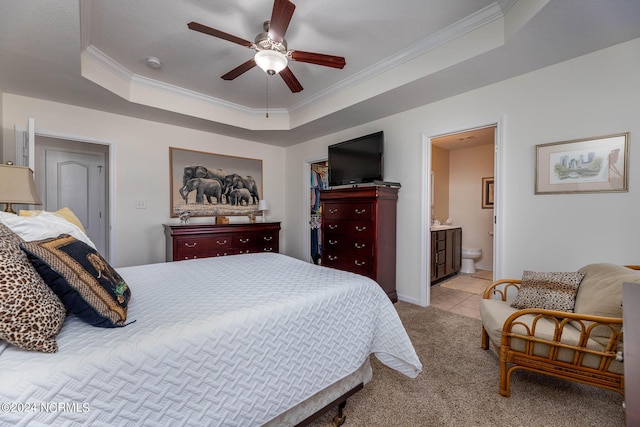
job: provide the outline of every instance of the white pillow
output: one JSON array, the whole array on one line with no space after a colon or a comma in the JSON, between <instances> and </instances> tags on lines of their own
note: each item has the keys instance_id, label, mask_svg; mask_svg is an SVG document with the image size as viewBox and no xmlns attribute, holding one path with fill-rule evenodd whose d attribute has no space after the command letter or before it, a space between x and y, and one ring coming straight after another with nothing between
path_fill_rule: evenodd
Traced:
<instances>
[{"instance_id":1,"label":"white pillow","mask_svg":"<svg viewBox=\"0 0 640 427\"><path fill-rule=\"evenodd\" d=\"M61 234L68 234L85 243L95 249L95 245L85 233L77 226L63 218L50 212L43 211L41 214L32 217L20 216L4 212L0 212L0 221L8 227L25 241L31 241L57 237Z\"/></svg>"}]
</instances>

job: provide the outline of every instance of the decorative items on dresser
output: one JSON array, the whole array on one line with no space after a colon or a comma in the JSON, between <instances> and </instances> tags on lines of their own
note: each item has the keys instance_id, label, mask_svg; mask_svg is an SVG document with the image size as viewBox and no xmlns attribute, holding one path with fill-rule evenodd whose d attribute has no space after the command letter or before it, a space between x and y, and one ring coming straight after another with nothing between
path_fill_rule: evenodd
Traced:
<instances>
[{"instance_id":1,"label":"decorative items on dresser","mask_svg":"<svg viewBox=\"0 0 640 427\"><path fill-rule=\"evenodd\" d=\"M461 227L441 226L431 228L431 269L430 280L432 284L457 273L461 270L461 249L462 231Z\"/></svg>"},{"instance_id":2,"label":"decorative items on dresser","mask_svg":"<svg viewBox=\"0 0 640 427\"><path fill-rule=\"evenodd\" d=\"M382 288L393 302L397 302L396 281L396 208L399 188L386 186L363 186L320 191L322 210L322 265L367 276L376 281Z\"/></svg>"},{"instance_id":3,"label":"decorative items on dresser","mask_svg":"<svg viewBox=\"0 0 640 427\"><path fill-rule=\"evenodd\" d=\"M164 224L166 240L166 261L175 261L188 259L212 257L239 254L262 252L279 252L279 240L280 222L265 223L210 224L190 224L186 225L170 224Z\"/></svg>"}]
</instances>

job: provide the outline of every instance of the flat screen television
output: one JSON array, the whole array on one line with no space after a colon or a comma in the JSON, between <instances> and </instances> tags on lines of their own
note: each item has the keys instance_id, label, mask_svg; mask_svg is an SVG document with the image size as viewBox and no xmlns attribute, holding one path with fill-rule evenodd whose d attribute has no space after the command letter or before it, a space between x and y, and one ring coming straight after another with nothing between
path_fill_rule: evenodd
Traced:
<instances>
[{"instance_id":1,"label":"flat screen television","mask_svg":"<svg viewBox=\"0 0 640 427\"><path fill-rule=\"evenodd\" d=\"M339 143L328 146L329 186L331 187L353 184L367 183L383 180L383 157L384 137L383 130L375 133Z\"/></svg>"}]
</instances>

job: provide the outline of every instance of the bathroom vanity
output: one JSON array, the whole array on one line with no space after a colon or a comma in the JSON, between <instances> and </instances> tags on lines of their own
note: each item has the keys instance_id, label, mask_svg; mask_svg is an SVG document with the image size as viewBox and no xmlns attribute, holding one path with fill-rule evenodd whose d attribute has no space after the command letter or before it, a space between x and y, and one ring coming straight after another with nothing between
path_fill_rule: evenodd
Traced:
<instances>
[{"instance_id":1,"label":"bathroom vanity","mask_svg":"<svg viewBox=\"0 0 640 427\"><path fill-rule=\"evenodd\" d=\"M431 249L430 280L431 284L435 283L459 272L461 268L462 235L462 231L461 227L443 225L431 226Z\"/></svg>"}]
</instances>

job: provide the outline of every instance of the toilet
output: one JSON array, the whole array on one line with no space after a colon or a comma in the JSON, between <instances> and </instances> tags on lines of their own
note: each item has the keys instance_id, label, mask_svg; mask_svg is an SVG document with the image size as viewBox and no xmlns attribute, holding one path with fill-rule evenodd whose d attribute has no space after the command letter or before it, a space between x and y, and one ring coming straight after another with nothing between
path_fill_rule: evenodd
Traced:
<instances>
[{"instance_id":1,"label":"toilet","mask_svg":"<svg viewBox=\"0 0 640 427\"><path fill-rule=\"evenodd\" d=\"M476 272L475 264L475 260L479 259L482 253L481 248L462 248L461 253L462 262L461 263L461 273L472 274Z\"/></svg>"}]
</instances>

